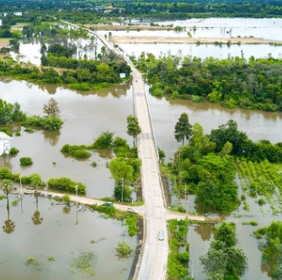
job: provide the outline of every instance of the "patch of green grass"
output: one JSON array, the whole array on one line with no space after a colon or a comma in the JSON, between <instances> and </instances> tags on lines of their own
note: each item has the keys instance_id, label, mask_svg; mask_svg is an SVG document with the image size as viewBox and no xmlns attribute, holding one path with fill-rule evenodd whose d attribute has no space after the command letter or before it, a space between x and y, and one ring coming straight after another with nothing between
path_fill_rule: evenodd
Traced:
<instances>
[{"instance_id":1,"label":"patch of green grass","mask_svg":"<svg viewBox=\"0 0 282 280\"><path fill-rule=\"evenodd\" d=\"M83 272L88 273L93 275L94 273L95 257L94 253L92 252L82 252L77 258L73 258L71 261L71 266L76 268Z\"/></svg>"}]
</instances>

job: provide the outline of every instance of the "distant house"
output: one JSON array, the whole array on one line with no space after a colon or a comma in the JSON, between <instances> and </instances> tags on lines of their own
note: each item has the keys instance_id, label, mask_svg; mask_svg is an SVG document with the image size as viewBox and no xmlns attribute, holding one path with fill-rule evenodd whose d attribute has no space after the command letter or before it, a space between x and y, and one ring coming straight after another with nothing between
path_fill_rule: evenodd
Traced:
<instances>
[{"instance_id":1,"label":"distant house","mask_svg":"<svg viewBox=\"0 0 282 280\"><path fill-rule=\"evenodd\" d=\"M12 138L5 133L4 132L0 132L0 155L2 156L4 154L9 154L11 149L11 144Z\"/></svg>"}]
</instances>

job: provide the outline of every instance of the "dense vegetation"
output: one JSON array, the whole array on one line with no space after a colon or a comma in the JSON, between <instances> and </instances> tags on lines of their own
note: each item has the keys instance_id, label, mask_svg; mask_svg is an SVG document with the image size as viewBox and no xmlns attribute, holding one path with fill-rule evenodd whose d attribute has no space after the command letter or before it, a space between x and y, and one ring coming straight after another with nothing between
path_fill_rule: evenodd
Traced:
<instances>
[{"instance_id":1,"label":"dense vegetation","mask_svg":"<svg viewBox=\"0 0 282 280\"><path fill-rule=\"evenodd\" d=\"M230 1L224 1L220 0L213 2L206 0L193 1L189 0L179 2L174 0L160 1L131 1L117 0L107 3L101 0L91 1L65 1L57 0L55 4L47 0L41 1L29 1L28 10L32 12L32 18L26 10L25 2L21 0L14 0L14 5L8 5L9 2L1 1L0 4L1 11L13 11L17 12L21 10L25 11L23 15L18 17L21 22L33 22L39 16L46 20L50 21L54 20L50 17L46 17L46 14L51 14L58 18L66 19L81 23L92 23L111 22L112 17L115 20L120 17L131 18L141 18L178 19L196 17L204 18L207 17L280 17L282 9L281 1L275 0L263 0L258 2L253 0L245 1L240 0Z\"/></svg>"},{"instance_id":2,"label":"dense vegetation","mask_svg":"<svg viewBox=\"0 0 282 280\"><path fill-rule=\"evenodd\" d=\"M263 59L256 59L252 57L248 60L238 57L221 60L212 58L205 59L186 57L180 66L179 59L175 57L170 57L157 59L150 53L147 58L143 53L140 57L137 63L139 69L147 74L148 79L152 86L150 89L151 94L158 96L166 96L170 98L180 98L191 99L197 102L207 99L212 102L220 102L225 108L234 108L238 106L245 109L254 109L268 111L282 111L282 81L281 77L282 69L282 60L273 58Z\"/></svg>"},{"instance_id":3,"label":"dense vegetation","mask_svg":"<svg viewBox=\"0 0 282 280\"><path fill-rule=\"evenodd\" d=\"M282 261L282 221L273 221L270 226L256 230L254 233L257 238L265 237L264 241L259 244L259 248L262 252L262 264L268 267L267 272L268 270L269 276L273 279L280 279L282 274L282 265L281 267Z\"/></svg>"},{"instance_id":4,"label":"dense vegetation","mask_svg":"<svg viewBox=\"0 0 282 280\"><path fill-rule=\"evenodd\" d=\"M39 185L42 186L46 185L45 184L41 179L39 180L35 180L35 178L42 178L37 174L33 174L29 176L21 176L21 180L22 184L26 184L35 187ZM18 173L12 173L8 168L4 167L2 168L0 168L0 179L6 179L19 183L20 181L20 174Z\"/></svg>"},{"instance_id":5,"label":"dense vegetation","mask_svg":"<svg viewBox=\"0 0 282 280\"><path fill-rule=\"evenodd\" d=\"M5 124L14 122L19 121L24 121L26 118L26 114L21 111L20 104L16 102L15 104L12 104L0 99L0 124Z\"/></svg>"},{"instance_id":6,"label":"dense vegetation","mask_svg":"<svg viewBox=\"0 0 282 280\"><path fill-rule=\"evenodd\" d=\"M189 224L188 220L180 220L179 223L176 219L174 220L170 220L168 224L169 234L169 244L170 252L168 256L168 279L172 279L176 280L181 279L193 280L194 278L188 277L189 273L188 267L189 263L189 244L186 240L188 231ZM181 248L184 249L185 250L181 250Z\"/></svg>"},{"instance_id":7,"label":"dense vegetation","mask_svg":"<svg viewBox=\"0 0 282 280\"><path fill-rule=\"evenodd\" d=\"M282 177L278 174L278 169L271 166L269 162L274 163L281 163L282 159L282 148L280 143L276 144L272 144L268 141L263 140L259 142L254 142L249 139L245 133L239 131L236 122L230 120L227 124L219 126L219 128L211 131L210 135L204 135L203 129L199 123L194 124L188 135L190 139L188 145L182 145L175 154L173 162L167 164L170 175L174 182L174 193L183 194L187 192L196 194L196 201L204 204L206 209L215 209L227 213L231 212L239 206L240 202L238 195L238 187L235 183L236 166L238 167L239 162L250 161L249 166L254 162L261 162L266 169L264 171L257 174L257 178L251 180L244 175L244 188L254 192L256 195L265 196L269 199L281 191L280 185L282 181ZM186 127L191 125L187 122ZM233 158L236 158L236 165ZM266 171L270 169L274 172ZM263 179L262 175L266 176Z\"/></svg>"},{"instance_id":8,"label":"dense vegetation","mask_svg":"<svg viewBox=\"0 0 282 280\"><path fill-rule=\"evenodd\" d=\"M204 271L208 276L207 280L212 280L216 279L218 280L237 279L244 274L247 268L247 259L242 249L236 247L237 242L236 235L236 225L233 223L224 223L215 229L214 239L211 244L210 248L206 256L200 257L201 262L204 267Z\"/></svg>"},{"instance_id":9,"label":"dense vegetation","mask_svg":"<svg viewBox=\"0 0 282 280\"><path fill-rule=\"evenodd\" d=\"M86 192L86 186L81 183L79 183L75 182L68 178L64 177L60 178L51 178L51 179L47 181L48 187L50 189L52 189L64 192L75 193L76 191L76 185L78 193L83 194L87 193Z\"/></svg>"},{"instance_id":10,"label":"dense vegetation","mask_svg":"<svg viewBox=\"0 0 282 280\"><path fill-rule=\"evenodd\" d=\"M65 153L75 158L80 159L85 159L90 157L91 155L91 153L86 150L87 147L83 145L77 146L79 145L71 145L67 144L62 147L61 152Z\"/></svg>"}]
</instances>

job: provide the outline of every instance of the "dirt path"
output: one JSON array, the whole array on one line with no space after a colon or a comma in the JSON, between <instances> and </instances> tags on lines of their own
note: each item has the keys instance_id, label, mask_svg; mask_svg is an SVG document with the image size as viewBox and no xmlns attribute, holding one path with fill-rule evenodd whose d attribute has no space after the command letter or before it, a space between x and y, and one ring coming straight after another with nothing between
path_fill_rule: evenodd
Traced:
<instances>
[{"instance_id":1,"label":"dirt path","mask_svg":"<svg viewBox=\"0 0 282 280\"><path fill-rule=\"evenodd\" d=\"M229 44L227 43L234 44L267 44L271 43L282 44L282 41L278 41L265 39L261 38L213 38L205 37L201 38L179 37L168 37L146 36L141 36L143 37L135 36L112 36L111 41L118 43L123 43L138 44L142 43L151 44L160 43L183 44L198 44L196 43L205 44Z\"/></svg>"}]
</instances>

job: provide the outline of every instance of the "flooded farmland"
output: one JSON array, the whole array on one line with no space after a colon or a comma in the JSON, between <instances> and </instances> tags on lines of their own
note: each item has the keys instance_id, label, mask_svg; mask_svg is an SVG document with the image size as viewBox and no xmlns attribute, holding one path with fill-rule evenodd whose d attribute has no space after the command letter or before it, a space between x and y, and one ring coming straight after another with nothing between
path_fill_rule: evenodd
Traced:
<instances>
[{"instance_id":1,"label":"flooded farmland","mask_svg":"<svg viewBox=\"0 0 282 280\"><path fill-rule=\"evenodd\" d=\"M118 242L126 241L133 249L136 245L136 237L131 238L127 236L127 227L121 226L120 222L110 219L106 219L99 216L98 212L93 213L88 210L84 212L76 212L76 205L67 210L61 205L57 205L55 201L49 200L46 198L39 198L37 208L33 197L24 195L22 207L20 201L17 206L10 206L10 212L7 214L6 203L6 199L0 200L0 218L1 224L0 237L1 241L0 246L0 263L1 279L19 279L23 280L36 279L48 280L51 279L91 279L91 278L104 280L111 279L112 275L115 275L115 279L123 280L128 278L134 257L120 259L116 254L116 248ZM88 273L82 272L73 265L75 259L77 259L83 252L88 253L93 253L93 259ZM10 194L10 200L13 201L18 198ZM29 264L27 260L32 258L35 260ZM55 260L47 260L51 255ZM94 275L89 274L93 269Z\"/></svg>"}]
</instances>

